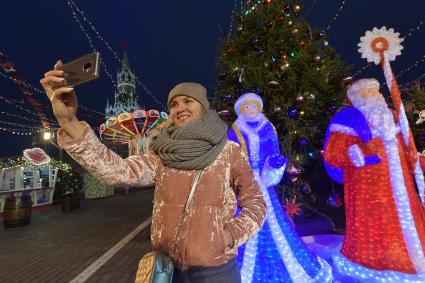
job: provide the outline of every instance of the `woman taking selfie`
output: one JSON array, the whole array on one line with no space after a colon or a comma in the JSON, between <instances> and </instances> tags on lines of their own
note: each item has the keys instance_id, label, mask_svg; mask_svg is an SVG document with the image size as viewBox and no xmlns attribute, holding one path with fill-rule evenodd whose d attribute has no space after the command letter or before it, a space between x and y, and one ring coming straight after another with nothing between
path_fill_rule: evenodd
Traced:
<instances>
[{"instance_id":1,"label":"woman taking selfie","mask_svg":"<svg viewBox=\"0 0 425 283\"><path fill-rule=\"evenodd\" d=\"M123 159L101 143L87 123L78 121L76 114L78 106L76 95L72 87L65 87L64 73L56 68L62 63L58 62L53 70L47 72L41 82L51 102L54 113L61 127L58 133L58 142L75 160L102 182L115 186L144 186L155 183L154 203L151 230L151 241L153 250L162 252L169 256L175 264L173 282L240 282L240 276L236 261L237 248L257 233L265 220L266 212L264 200L248 161L237 144L227 140L227 126L209 106L206 89L202 85L195 83L181 83L171 90L168 97L169 125L163 128L152 146L154 154L136 155ZM188 212L175 239L175 247L172 248L174 234L197 172L201 172ZM236 217L235 215L237 205L242 209Z\"/></svg>"}]
</instances>

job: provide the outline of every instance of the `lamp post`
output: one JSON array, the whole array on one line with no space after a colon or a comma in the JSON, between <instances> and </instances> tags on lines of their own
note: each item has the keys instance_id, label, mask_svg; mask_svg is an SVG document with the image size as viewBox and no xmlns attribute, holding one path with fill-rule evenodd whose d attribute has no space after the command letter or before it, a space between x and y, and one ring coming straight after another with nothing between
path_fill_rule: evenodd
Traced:
<instances>
[{"instance_id":1,"label":"lamp post","mask_svg":"<svg viewBox=\"0 0 425 283\"><path fill-rule=\"evenodd\" d=\"M59 152L59 158L61 162L63 158L63 151L61 147L59 146L53 141L54 137L54 130L53 132L48 129L43 132L43 140L47 141L51 144L58 148Z\"/></svg>"}]
</instances>

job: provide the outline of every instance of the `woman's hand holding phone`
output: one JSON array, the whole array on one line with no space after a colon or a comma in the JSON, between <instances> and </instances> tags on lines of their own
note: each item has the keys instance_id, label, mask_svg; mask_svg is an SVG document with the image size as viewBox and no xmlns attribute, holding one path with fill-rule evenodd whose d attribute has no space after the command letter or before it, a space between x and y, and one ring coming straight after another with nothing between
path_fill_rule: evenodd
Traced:
<instances>
[{"instance_id":1,"label":"woman's hand holding phone","mask_svg":"<svg viewBox=\"0 0 425 283\"><path fill-rule=\"evenodd\" d=\"M51 102L53 112L61 127L71 138L75 138L81 136L84 128L79 122L76 116L78 105L77 97L73 87L67 87L64 75L65 75L64 71L57 69L63 64L59 60L55 65L53 70L47 72L40 81L41 84Z\"/></svg>"}]
</instances>

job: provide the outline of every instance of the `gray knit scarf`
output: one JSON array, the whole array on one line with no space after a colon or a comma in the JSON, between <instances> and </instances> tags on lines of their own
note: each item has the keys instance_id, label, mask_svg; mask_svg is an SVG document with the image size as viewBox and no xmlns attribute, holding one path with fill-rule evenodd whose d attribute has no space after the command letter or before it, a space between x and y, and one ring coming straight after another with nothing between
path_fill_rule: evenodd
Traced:
<instances>
[{"instance_id":1,"label":"gray knit scarf","mask_svg":"<svg viewBox=\"0 0 425 283\"><path fill-rule=\"evenodd\" d=\"M158 154L164 165L177 169L190 170L197 170L205 168L213 163L224 147L227 141L227 133L228 127L220 118L214 110L209 110L207 114L199 119L195 120L186 126L179 127L173 126L165 128L160 131L157 139L153 142L152 147L155 153Z\"/></svg>"}]
</instances>

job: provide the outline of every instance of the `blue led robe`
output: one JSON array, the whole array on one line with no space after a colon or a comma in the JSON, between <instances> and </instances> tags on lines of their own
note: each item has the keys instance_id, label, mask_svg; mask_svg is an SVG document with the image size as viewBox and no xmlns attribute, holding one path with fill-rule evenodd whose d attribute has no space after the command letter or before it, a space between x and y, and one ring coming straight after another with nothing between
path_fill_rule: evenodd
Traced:
<instances>
[{"instance_id":1,"label":"blue led robe","mask_svg":"<svg viewBox=\"0 0 425 283\"><path fill-rule=\"evenodd\" d=\"M261 112L255 122L246 122L241 114L228 133L228 138L240 144L246 151L257 181L261 187L267 206L267 219L259 233L245 244L239 248L238 258L241 268L242 282L332 282L331 269L327 263L310 252L295 231L287 217L277 196L273 186L266 187L267 180L271 176L278 179L274 183L279 183L283 174L267 174L269 170L278 170L279 165L276 159L282 160L276 132L273 126ZM275 166L268 166L267 161L272 164Z\"/></svg>"}]
</instances>

